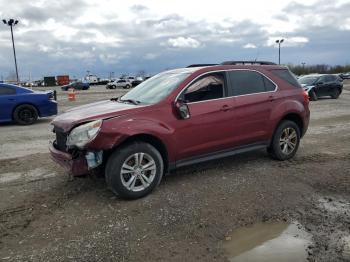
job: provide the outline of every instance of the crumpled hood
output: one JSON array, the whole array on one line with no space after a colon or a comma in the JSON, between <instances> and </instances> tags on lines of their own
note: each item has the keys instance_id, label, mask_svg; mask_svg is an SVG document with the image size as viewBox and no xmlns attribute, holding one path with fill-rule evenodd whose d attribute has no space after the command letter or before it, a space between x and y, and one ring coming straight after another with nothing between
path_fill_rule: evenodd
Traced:
<instances>
[{"instance_id":1,"label":"crumpled hood","mask_svg":"<svg viewBox=\"0 0 350 262\"><path fill-rule=\"evenodd\" d=\"M117 102L109 100L105 100L73 108L57 116L52 122L53 125L60 128L66 133L78 124L99 119L103 119L120 116L125 114L132 109L138 108L144 106L122 103Z\"/></svg>"}]
</instances>

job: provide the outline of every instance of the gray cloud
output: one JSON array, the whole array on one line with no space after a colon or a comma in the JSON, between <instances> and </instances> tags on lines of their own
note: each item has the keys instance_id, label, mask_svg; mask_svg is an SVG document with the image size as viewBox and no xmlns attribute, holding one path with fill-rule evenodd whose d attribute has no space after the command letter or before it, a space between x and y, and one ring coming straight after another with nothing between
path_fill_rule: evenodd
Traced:
<instances>
[{"instance_id":1,"label":"gray cloud","mask_svg":"<svg viewBox=\"0 0 350 262\"><path fill-rule=\"evenodd\" d=\"M138 71L142 69L152 73L169 68L195 63L205 63L218 62L230 59L256 59L254 58L276 61L276 49L266 46L267 41L272 37L282 36L286 38L305 37L310 41L303 46L289 47L285 42L282 61L299 63L299 61L333 63L341 63L350 62L349 52L350 38L349 30L343 27L350 11L350 4L334 5L322 0L310 6L293 2L272 18L287 22L297 18L297 29L292 32L278 32L271 34L266 30L267 25L254 23L250 20L237 21L227 18L224 25L203 20L195 22L176 13L157 17L139 15L137 19L126 22L115 16L111 19L97 23L92 20L86 24L77 23L75 18L84 13L90 5L82 0L78 1L67 1L45 2L40 8L25 0L21 4L11 5L5 11L0 9L0 17L9 17L9 15L20 18L22 22L14 29L21 75L31 72L38 77L48 74L56 74L69 73L76 76L84 74L86 69L105 76L111 71L123 73ZM13 69L13 61L8 28L0 25L0 73L5 75ZM59 36L55 31L37 27L41 24L45 25L50 18L74 30L70 32L63 32ZM129 8L134 13L150 12L147 6L135 5ZM257 46L257 48L242 48L248 44Z\"/></svg>"},{"instance_id":2,"label":"gray cloud","mask_svg":"<svg viewBox=\"0 0 350 262\"><path fill-rule=\"evenodd\" d=\"M133 12L138 13L146 11L150 10L149 9L149 8L143 5L134 5L130 7L130 10Z\"/></svg>"}]
</instances>

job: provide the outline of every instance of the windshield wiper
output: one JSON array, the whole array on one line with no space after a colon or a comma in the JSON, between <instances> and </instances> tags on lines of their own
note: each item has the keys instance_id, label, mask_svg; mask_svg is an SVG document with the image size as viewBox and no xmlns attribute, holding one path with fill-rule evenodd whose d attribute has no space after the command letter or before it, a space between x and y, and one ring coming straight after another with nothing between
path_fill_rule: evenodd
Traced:
<instances>
[{"instance_id":1,"label":"windshield wiper","mask_svg":"<svg viewBox=\"0 0 350 262\"><path fill-rule=\"evenodd\" d=\"M141 103L140 101L131 99L124 99L126 100L122 99L119 99L118 102L126 102L131 103L135 105L137 105Z\"/></svg>"},{"instance_id":2,"label":"windshield wiper","mask_svg":"<svg viewBox=\"0 0 350 262\"><path fill-rule=\"evenodd\" d=\"M131 99L122 99L119 97L116 97L112 98L109 100L123 103L126 102L131 103L137 105L141 103L140 101Z\"/></svg>"}]
</instances>

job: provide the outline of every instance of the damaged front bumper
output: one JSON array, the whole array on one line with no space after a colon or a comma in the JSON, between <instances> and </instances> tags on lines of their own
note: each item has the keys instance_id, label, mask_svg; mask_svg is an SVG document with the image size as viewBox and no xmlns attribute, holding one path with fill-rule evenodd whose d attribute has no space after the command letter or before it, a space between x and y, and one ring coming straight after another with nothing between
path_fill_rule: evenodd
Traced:
<instances>
[{"instance_id":1,"label":"damaged front bumper","mask_svg":"<svg viewBox=\"0 0 350 262\"><path fill-rule=\"evenodd\" d=\"M60 165L71 175L76 176L80 176L85 175L91 172L91 170L97 167L102 164L102 151L94 152L89 151L85 153L74 156L72 154L65 152L56 149L54 143L50 143L49 149L51 157L51 159Z\"/></svg>"}]
</instances>

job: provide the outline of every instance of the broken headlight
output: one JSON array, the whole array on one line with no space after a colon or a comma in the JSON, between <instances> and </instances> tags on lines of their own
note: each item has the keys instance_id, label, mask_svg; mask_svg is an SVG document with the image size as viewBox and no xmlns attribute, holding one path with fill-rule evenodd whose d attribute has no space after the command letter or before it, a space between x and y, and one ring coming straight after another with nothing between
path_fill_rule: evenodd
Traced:
<instances>
[{"instance_id":1,"label":"broken headlight","mask_svg":"<svg viewBox=\"0 0 350 262\"><path fill-rule=\"evenodd\" d=\"M100 130L100 128L102 125L102 120L97 120L79 126L73 129L70 133L67 139L67 146L72 147L70 146L75 146L79 148L83 148L86 144L92 141L97 135Z\"/></svg>"}]
</instances>

